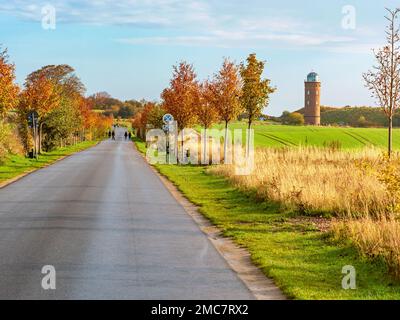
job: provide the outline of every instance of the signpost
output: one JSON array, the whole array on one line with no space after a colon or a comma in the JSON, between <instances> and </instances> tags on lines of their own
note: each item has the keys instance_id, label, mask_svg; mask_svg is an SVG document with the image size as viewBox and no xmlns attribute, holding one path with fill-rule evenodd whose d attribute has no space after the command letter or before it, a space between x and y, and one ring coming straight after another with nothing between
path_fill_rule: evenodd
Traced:
<instances>
[{"instance_id":1,"label":"signpost","mask_svg":"<svg viewBox=\"0 0 400 320\"><path fill-rule=\"evenodd\" d=\"M163 120L164 124L168 124L174 121L174 117L170 114L166 114L163 116Z\"/></svg>"},{"instance_id":2,"label":"signpost","mask_svg":"<svg viewBox=\"0 0 400 320\"><path fill-rule=\"evenodd\" d=\"M33 135L34 145L33 153L32 157L36 158L37 160L38 156L38 152L37 139L39 122L38 121L38 113L35 111L30 111L28 115L28 120L27 118L29 129L30 127L33 131Z\"/></svg>"},{"instance_id":3,"label":"signpost","mask_svg":"<svg viewBox=\"0 0 400 320\"><path fill-rule=\"evenodd\" d=\"M170 152L170 143L169 134L171 130L173 130L174 117L170 114L165 114L163 117L164 126L163 127L164 133L165 131L167 135L166 146L166 160L167 164L169 164Z\"/></svg>"}]
</instances>

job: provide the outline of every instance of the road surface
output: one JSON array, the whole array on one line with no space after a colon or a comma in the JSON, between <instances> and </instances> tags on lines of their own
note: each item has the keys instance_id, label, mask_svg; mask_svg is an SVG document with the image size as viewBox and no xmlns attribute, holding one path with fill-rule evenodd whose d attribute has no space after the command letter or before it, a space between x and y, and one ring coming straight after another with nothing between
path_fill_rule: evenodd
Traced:
<instances>
[{"instance_id":1,"label":"road surface","mask_svg":"<svg viewBox=\"0 0 400 320\"><path fill-rule=\"evenodd\" d=\"M253 299L252 295L215 249L203 233L172 196L134 148L131 142L124 141L121 130L117 130L117 141L105 141L93 148L72 156L44 169L38 171L0 190L0 299ZM46 265L54 266L56 273L56 290L46 290L42 289L42 268Z\"/></svg>"}]
</instances>

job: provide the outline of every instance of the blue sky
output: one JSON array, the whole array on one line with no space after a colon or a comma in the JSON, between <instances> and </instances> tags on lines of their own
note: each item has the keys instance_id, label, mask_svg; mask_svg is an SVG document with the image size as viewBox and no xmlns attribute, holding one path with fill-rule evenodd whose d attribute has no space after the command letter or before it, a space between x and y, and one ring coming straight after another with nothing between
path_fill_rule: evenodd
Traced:
<instances>
[{"instance_id":1,"label":"blue sky","mask_svg":"<svg viewBox=\"0 0 400 320\"><path fill-rule=\"evenodd\" d=\"M30 72L44 65L65 63L73 66L87 88L88 94L99 91L106 91L121 99L142 99L159 100L160 92L168 85L173 65L182 60L193 63L200 79L205 79L218 70L225 56L238 62L243 61L249 53L255 52L260 59L267 61L265 74L277 88L277 92L273 95L266 113L278 115L284 110L295 110L303 105L303 82L307 73L313 70L319 73L323 82L322 104L335 106L354 105L374 105L369 93L364 87L361 76L374 64L371 49L381 46L384 40L385 7L396 8L396 1L391 0L325 1L305 0L301 1L289 0L216 1L188 0L103 0L11 1L0 0L0 43L9 49L10 58L17 65L17 79L20 84ZM42 7L51 4L56 10L56 30L46 30L42 28ZM343 6L352 5L356 11L356 24L354 29L342 28Z\"/></svg>"}]
</instances>

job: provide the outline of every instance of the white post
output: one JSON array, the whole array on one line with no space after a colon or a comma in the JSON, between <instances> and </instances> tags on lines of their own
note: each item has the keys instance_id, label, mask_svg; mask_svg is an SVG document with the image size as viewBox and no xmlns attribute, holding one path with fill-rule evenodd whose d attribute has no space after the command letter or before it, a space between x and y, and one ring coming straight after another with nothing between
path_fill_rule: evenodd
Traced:
<instances>
[{"instance_id":1,"label":"white post","mask_svg":"<svg viewBox=\"0 0 400 320\"><path fill-rule=\"evenodd\" d=\"M207 154L208 156L207 147L207 128L205 128L204 133L204 140L203 144L204 142L203 158L203 164L209 164L208 159Z\"/></svg>"}]
</instances>

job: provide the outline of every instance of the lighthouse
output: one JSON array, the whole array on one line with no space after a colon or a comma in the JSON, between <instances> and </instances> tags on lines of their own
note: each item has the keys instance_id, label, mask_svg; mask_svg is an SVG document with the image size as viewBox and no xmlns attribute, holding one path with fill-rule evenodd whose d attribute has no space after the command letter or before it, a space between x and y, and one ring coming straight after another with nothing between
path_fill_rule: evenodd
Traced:
<instances>
[{"instance_id":1,"label":"lighthouse","mask_svg":"<svg viewBox=\"0 0 400 320\"><path fill-rule=\"evenodd\" d=\"M310 72L307 76L305 83L305 110L304 114L305 124L318 126L321 122L320 119L320 98L321 84L320 79L318 74L314 72Z\"/></svg>"}]
</instances>

